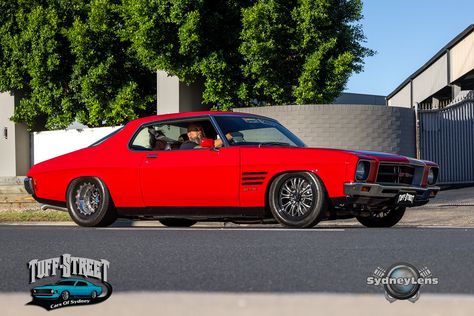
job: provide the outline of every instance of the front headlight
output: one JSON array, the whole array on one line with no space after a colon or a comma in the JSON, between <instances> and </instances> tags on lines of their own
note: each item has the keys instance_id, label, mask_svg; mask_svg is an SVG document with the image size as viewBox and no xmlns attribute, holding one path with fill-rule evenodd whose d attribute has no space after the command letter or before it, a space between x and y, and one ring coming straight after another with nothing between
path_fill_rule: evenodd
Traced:
<instances>
[{"instance_id":1,"label":"front headlight","mask_svg":"<svg viewBox=\"0 0 474 316\"><path fill-rule=\"evenodd\" d=\"M437 179L437 170L430 168L427 179L428 184L430 185L434 185L436 183Z\"/></svg>"},{"instance_id":2,"label":"front headlight","mask_svg":"<svg viewBox=\"0 0 474 316\"><path fill-rule=\"evenodd\" d=\"M357 165L356 172L356 176L355 176L357 181L364 181L368 179L370 168L370 163L367 161L359 161Z\"/></svg>"}]
</instances>

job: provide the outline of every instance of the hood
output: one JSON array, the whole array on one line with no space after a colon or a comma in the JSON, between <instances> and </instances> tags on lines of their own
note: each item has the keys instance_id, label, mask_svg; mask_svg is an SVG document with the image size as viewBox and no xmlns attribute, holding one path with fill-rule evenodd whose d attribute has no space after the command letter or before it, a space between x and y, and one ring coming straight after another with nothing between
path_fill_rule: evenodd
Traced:
<instances>
[{"instance_id":1,"label":"hood","mask_svg":"<svg viewBox=\"0 0 474 316\"><path fill-rule=\"evenodd\" d=\"M404 156L396 154L383 152L356 150L350 151L359 156L363 156L374 159L378 160L389 161L404 162L408 162L413 159L413 160L417 160L415 159Z\"/></svg>"},{"instance_id":2,"label":"hood","mask_svg":"<svg viewBox=\"0 0 474 316\"><path fill-rule=\"evenodd\" d=\"M379 161L405 163L420 165L436 166L438 165L434 162L426 160L422 160L418 159L397 154L382 152L371 151L357 150L348 150L347 152L353 153L361 158L365 158L372 159Z\"/></svg>"},{"instance_id":3,"label":"hood","mask_svg":"<svg viewBox=\"0 0 474 316\"><path fill-rule=\"evenodd\" d=\"M57 286L54 284L45 284L47 285L42 285L34 287L33 289L48 289L52 287L53 286Z\"/></svg>"}]
</instances>

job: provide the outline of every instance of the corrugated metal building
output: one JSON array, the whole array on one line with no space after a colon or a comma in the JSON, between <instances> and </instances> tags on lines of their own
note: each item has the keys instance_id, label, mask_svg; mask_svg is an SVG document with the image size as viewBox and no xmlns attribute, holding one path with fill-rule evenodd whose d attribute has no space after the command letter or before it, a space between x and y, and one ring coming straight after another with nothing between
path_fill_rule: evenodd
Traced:
<instances>
[{"instance_id":1,"label":"corrugated metal building","mask_svg":"<svg viewBox=\"0 0 474 316\"><path fill-rule=\"evenodd\" d=\"M419 69L404 81L391 93L387 97L387 104L390 106L414 107L417 102L422 109L436 109L445 107L456 101L461 99L474 89L474 24L472 24L445 46L441 50Z\"/></svg>"}]
</instances>

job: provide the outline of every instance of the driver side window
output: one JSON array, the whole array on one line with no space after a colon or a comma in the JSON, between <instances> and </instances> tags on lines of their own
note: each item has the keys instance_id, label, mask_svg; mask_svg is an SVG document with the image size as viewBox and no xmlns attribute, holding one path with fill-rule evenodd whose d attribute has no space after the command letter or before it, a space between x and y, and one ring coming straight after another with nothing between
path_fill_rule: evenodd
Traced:
<instances>
[{"instance_id":1,"label":"driver side window","mask_svg":"<svg viewBox=\"0 0 474 316\"><path fill-rule=\"evenodd\" d=\"M186 119L181 121L163 122L159 122L152 124L147 124L140 127L139 131L135 135L130 145L130 150L149 151L172 150L183 149L183 143L189 142L189 135L195 136L189 128L198 126L201 130L201 134L203 138L217 139L217 133L209 119L205 118L201 118L197 119Z\"/></svg>"}]
</instances>

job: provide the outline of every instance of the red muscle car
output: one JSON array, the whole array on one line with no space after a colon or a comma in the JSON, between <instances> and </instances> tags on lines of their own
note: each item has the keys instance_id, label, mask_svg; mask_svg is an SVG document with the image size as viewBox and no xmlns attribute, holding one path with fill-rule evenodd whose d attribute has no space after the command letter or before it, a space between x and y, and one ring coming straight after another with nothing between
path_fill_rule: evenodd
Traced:
<instances>
[{"instance_id":1,"label":"red muscle car","mask_svg":"<svg viewBox=\"0 0 474 316\"><path fill-rule=\"evenodd\" d=\"M132 121L113 133L86 148L34 165L25 180L25 188L39 203L68 211L73 220L80 226L104 226L112 224L117 218L158 219L166 226L190 226L199 221L229 221L241 223L280 223L285 226L305 228L315 226L320 220L355 217L364 225L370 227L389 227L395 225L403 216L406 208L425 204L440 191L436 184L439 171L437 164L393 154L363 151L310 148L277 121L266 117L242 113L222 112L194 112L147 117Z\"/></svg>"}]
</instances>

